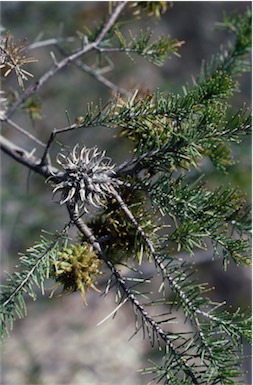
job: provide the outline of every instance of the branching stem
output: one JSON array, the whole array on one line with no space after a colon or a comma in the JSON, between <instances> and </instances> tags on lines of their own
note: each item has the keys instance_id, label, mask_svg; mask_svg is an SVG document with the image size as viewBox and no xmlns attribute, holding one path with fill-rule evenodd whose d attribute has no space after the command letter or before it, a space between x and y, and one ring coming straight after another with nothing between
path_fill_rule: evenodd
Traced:
<instances>
[{"instance_id":1,"label":"branching stem","mask_svg":"<svg viewBox=\"0 0 253 385\"><path fill-rule=\"evenodd\" d=\"M164 278L168 280L170 287L178 294L180 298L190 311L193 317L201 339L203 343L207 348L212 357L213 356L210 348L207 343L199 321L198 314L220 324L225 322L218 317L214 316L195 307L191 301L187 297L178 284L168 273L166 268L161 260L157 255L154 247L152 243L147 236L142 228L138 223L132 213L116 190L114 192L114 197L117 201L120 207L139 233L145 242L154 260L155 264L159 269L162 273Z\"/></svg>"},{"instance_id":2,"label":"branching stem","mask_svg":"<svg viewBox=\"0 0 253 385\"><path fill-rule=\"evenodd\" d=\"M83 71L88 74L94 78L102 84L109 89L115 94L120 94L125 96L128 98L132 97L132 92L128 91L127 90L123 88L118 86L100 74L98 70L95 70L80 60L76 60L73 64L75 65ZM58 49L62 55L67 56L67 54L58 44L57 47Z\"/></svg>"},{"instance_id":3,"label":"branching stem","mask_svg":"<svg viewBox=\"0 0 253 385\"><path fill-rule=\"evenodd\" d=\"M43 75L33 84L25 90L23 94L20 97L13 105L6 114L6 118L10 119L11 117L16 111L22 103L30 97L36 92L51 78L59 71L86 53L96 48L101 42L107 33L111 28L116 21L125 6L127 2L124 1L119 3L99 34L94 42L89 43L85 45L80 49L76 52L69 56L65 58L61 61L56 63Z\"/></svg>"},{"instance_id":4,"label":"branching stem","mask_svg":"<svg viewBox=\"0 0 253 385\"><path fill-rule=\"evenodd\" d=\"M191 379L194 384L199 384L194 374L190 368L186 360L183 358L182 353L179 353L168 336L147 312L132 292L126 285L125 280L121 275L112 262L108 258L104 252L100 244L94 235L89 227L84 223L79 214L70 204L67 205L70 217L79 230L87 239L91 243L94 248L99 254L113 274L116 280L125 294L128 299L134 306L137 309L145 323L151 327L156 333L166 344L174 355L175 358L178 362L182 369Z\"/></svg>"},{"instance_id":5,"label":"branching stem","mask_svg":"<svg viewBox=\"0 0 253 385\"><path fill-rule=\"evenodd\" d=\"M41 164L41 159L35 156L27 151L21 147L14 144L9 140L1 135L0 136L0 147L2 150L4 152L12 158L30 169L46 178L50 177L52 181L54 180L58 181L58 179L63 177L63 173L56 168L50 165Z\"/></svg>"}]
</instances>

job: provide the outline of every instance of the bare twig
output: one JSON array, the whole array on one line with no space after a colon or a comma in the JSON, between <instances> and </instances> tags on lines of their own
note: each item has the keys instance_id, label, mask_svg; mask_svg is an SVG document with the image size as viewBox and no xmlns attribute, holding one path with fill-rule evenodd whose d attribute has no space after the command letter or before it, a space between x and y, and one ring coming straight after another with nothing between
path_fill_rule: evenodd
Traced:
<instances>
[{"instance_id":1,"label":"bare twig","mask_svg":"<svg viewBox=\"0 0 253 385\"><path fill-rule=\"evenodd\" d=\"M116 47L108 47L110 48L102 47L95 47L95 49L101 53L109 52L108 53L113 52L117 52L134 53L138 53L138 50L136 48Z\"/></svg>"},{"instance_id":2,"label":"bare twig","mask_svg":"<svg viewBox=\"0 0 253 385\"><path fill-rule=\"evenodd\" d=\"M90 75L105 86L106 87L110 89L111 89L114 94L120 94L130 98L133 95L132 92L128 91L127 90L123 88L118 86L103 76L97 71L91 68L91 67L84 63L80 60L76 60L73 64L75 65L86 73ZM66 57L67 55L65 51L59 46L57 46L58 50Z\"/></svg>"},{"instance_id":3,"label":"bare twig","mask_svg":"<svg viewBox=\"0 0 253 385\"><path fill-rule=\"evenodd\" d=\"M75 63L77 66L93 77L105 86L110 89L111 89L114 94L120 94L125 96L129 98L132 97L133 93L123 88L118 86L109 80L87 65L79 60L78 59Z\"/></svg>"},{"instance_id":4,"label":"bare twig","mask_svg":"<svg viewBox=\"0 0 253 385\"><path fill-rule=\"evenodd\" d=\"M54 140L57 134L64 132L66 132L74 129L77 128L77 124L75 123L70 126L65 127L58 129L53 129L53 130L50 136L46 146L45 150L41 159L41 163L43 166L46 162L46 158L47 158L50 147Z\"/></svg>"},{"instance_id":5,"label":"bare twig","mask_svg":"<svg viewBox=\"0 0 253 385\"><path fill-rule=\"evenodd\" d=\"M77 39L74 37L68 37L64 38L53 38L41 41L34 41L36 42L29 44L26 48L25 46L25 50L30 50L37 49L43 47L52 45L56 45L63 42L73 42Z\"/></svg>"},{"instance_id":6,"label":"bare twig","mask_svg":"<svg viewBox=\"0 0 253 385\"><path fill-rule=\"evenodd\" d=\"M103 39L106 34L111 28L112 27L127 3L127 1L124 1L120 2L113 12L111 16L107 22L104 26L102 30L98 36L96 40L96 45L94 46L98 46Z\"/></svg>"},{"instance_id":7,"label":"bare twig","mask_svg":"<svg viewBox=\"0 0 253 385\"><path fill-rule=\"evenodd\" d=\"M10 124L13 127L24 135L28 137L30 139L38 144L43 147L46 147L46 144L42 142L30 133L25 130L16 123L9 119L6 119L6 122Z\"/></svg>"},{"instance_id":8,"label":"bare twig","mask_svg":"<svg viewBox=\"0 0 253 385\"><path fill-rule=\"evenodd\" d=\"M16 101L6 114L6 118L9 119L14 114L21 104L37 91L52 77L60 70L67 66L69 64L77 59L84 54L96 48L101 42L106 34L111 28L125 6L127 2L125 1L119 3L110 17L102 30L94 42L86 44L79 50L61 61L57 63L52 67L34 83L34 84L27 88L17 101Z\"/></svg>"}]
</instances>

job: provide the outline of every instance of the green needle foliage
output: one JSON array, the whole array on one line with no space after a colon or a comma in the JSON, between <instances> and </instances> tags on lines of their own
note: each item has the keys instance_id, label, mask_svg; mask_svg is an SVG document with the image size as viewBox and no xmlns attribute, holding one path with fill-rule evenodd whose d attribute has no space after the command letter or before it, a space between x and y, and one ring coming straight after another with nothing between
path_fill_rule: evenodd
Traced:
<instances>
[{"instance_id":1,"label":"green needle foliage","mask_svg":"<svg viewBox=\"0 0 253 385\"><path fill-rule=\"evenodd\" d=\"M9 274L5 284L1 286L1 338L7 332L13 328L13 323L16 318L22 318L27 315L26 303L28 295L35 301L37 298L36 288L39 288L43 295L45 291L44 284L46 280L50 278L52 261L56 259L57 253L63 246L63 242L66 235L64 230L62 233L57 234L55 238L51 241L43 236L41 238L34 246L29 248L26 253L20 255L20 266L16 266L17 270L13 275Z\"/></svg>"},{"instance_id":2,"label":"green needle foliage","mask_svg":"<svg viewBox=\"0 0 253 385\"><path fill-rule=\"evenodd\" d=\"M119 40L120 44L120 49L127 53L135 53L143 57L148 60L154 64L159 66L163 65L165 61L169 56L170 53L177 54L177 49L184 43L177 40L170 39L170 36L166 37L162 37L154 42L149 43L152 33L150 32L144 33L142 30L139 36L135 36L130 32L130 42L127 42L121 32L118 29L115 33Z\"/></svg>"},{"instance_id":3,"label":"green needle foliage","mask_svg":"<svg viewBox=\"0 0 253 385\"><path fill-rule=\"evenodd\" d=\"M152 347L157 347L162 357L158 362L152 361L143 373L153 377L154 382L177 385L226 385L243 383L243 341L250 341L251 322L249 311L242 309L233 309L208 297L211 290L207 283L199 282L194 265L182 258L181 251L193 256L197 250L209 251L212 259L222 258L224 269L230 264L250 266L250 211L244 195L238 189L229 185L210 189L203 179L194 177L208 158L219 171L229 172L229 167L235 163L232 146L239 144L250 131L251 115L245 106L234 112L229 103L232 95L239 90L238 75L250 69L248 57L251 47L251 14L249 10L243 15L226 16L221 27L234 33L234 41L215 55L209 64L203 64L199 76L192 86L185 85L182 95L157 91L140 95L135 91L132 97L114 96L105 106L89 104L86 113L69 127L53 132L47 144L44 156L34 169L45 176L46 159L55 136L60 134L63 143L65 131L104 126L133 142L134 148L133 158L113 167L109 158L95 148L91 150L83 147L78 154L78 145L67 155L59 153L57 161L65 170L61 173L51 172L47 182L54 184L54 193L60 190L62 194L60 204L67 206L71 221L61 233L56 233L53 241L43 238L22 256L19 270L8 276L6 284L2 285L1 300L1 316L2 336L10 330L15 319L25 316L27 295L37 299L36 286L44 293L44 282L49 278L55 281L55 290L63 286L61 295L79 290L85 303L88 298L87 291L91 288L97 290L95 285L103 271L110 271L104 291L115 290L119 308L127 301L132 305L135 334L142 331L144 338L148 338ZM88 41L98 45L92 47L100 57L108 58L111 52L135 53L160 66L170 53L175 54L182 43L165 36L152 42L150 33L129 34L129 41L121 30L122 24L118 22L105 30L106 24L101 24L97 30L88 33ZM159 17L166 7L166 2L138 2L133 6L145 10ZM147 260L153 267L154 276L160 280L160 289L154 294L145 287L153 282L144 275ZM78 229L76 243L68 239L68 230L75 225ZM180 325L180 312L184 314L184 325ZM22 109L29 107L24 97ZM171 327L178 321L177 331ZM89 212L90 205L97 210Z\"/></svg>"},{"instance_id":4,"label":"green needle foliage","mask_svg":"<svg viewBox=\"0 0 253 385\"><path fill-rule=\"evenodd\" d=\"M160 209L162 215L168 214L173 221L176 229L170 235L169 239L177 244L178 250L182 248L191 253L197 248L207 250L206 239L211 239L214 249L214 255L223 255L225 266L229 263L230 256L237 265L241 264L250 265L250 260L249 256L250 250L249 240L250 234L250 227L245 228L244 234L246 238L231 239L231 232L236 232L239 236L241 233L241 225L240 220L236 221L234 220L243 208L244 198L241 192L233 188L229 187L225 189L220 187L214 191L210 191L206 189L197 182L184 184L182 176L176 179L172 178L168 179L164 176L151 187L150 192L151 198ZM217 247L220 246L220 253Z\"/></svg>"}]
</instances>

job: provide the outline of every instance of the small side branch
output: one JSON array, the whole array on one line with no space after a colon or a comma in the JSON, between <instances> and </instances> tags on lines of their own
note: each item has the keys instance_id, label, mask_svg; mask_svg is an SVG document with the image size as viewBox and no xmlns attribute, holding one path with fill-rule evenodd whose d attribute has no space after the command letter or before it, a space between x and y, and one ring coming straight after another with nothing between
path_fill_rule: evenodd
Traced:
<instances>
[{"instance_id":1,"label":"small side branch","mask_svg":"<svg viewBox=\"0 0 253 385\"><path fill-rule=\"evenodd\" d=\"M9 119L6 119L5 121L18 131L22 133L22 134L26 136L30 139L38 144L43 147L46 147L46 144L42 142L34 136L25 130L16 123Z\"/></svg>"},{"instance_id":2,"label":"small side branch","mask_svg":"<svg viewBox=\"0 0 253 385\"><path fill-rule=\"evenodd\" d=\"M75 42L76 38L74 37L59 38L61 37L57 38L53 38L45 40L39 41L35 41L27 46L26 49L26 50L30 50L37 49L47 46L61 44L59 43L65 42L63 43L70 42Z\"/></svg>"},{"instance_id":3,"label":"small side branch","mask_svg":"<svg viewBox=\"0 0 253 385\"><path fill-rule=\"evenodd\" d=\"M128 91L127 90L123 88L118 86L100 74L100 73L81 61L82 60L76 60L73 64L75 65L83 71L91 76L99 82L109 89L115 94L120 94L125 96L128 98L132 97L132 92ZM61 54L65 56L66 58L67 54L58 44L57 47Z\"/></svg>"}]
</instances>

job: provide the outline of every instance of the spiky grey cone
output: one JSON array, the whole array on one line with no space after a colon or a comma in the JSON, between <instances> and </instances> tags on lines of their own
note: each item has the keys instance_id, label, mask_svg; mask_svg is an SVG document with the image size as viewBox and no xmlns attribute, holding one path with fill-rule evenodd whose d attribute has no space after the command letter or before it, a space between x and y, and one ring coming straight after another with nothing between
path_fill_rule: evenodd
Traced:
<instances>
[{"instance_id":1,"label":"spiky grey cone","mask_svg":"<svg viewBox=\"0 0 253 385\"><path fill-rule=\"evenodd\" d=\"M113 193L122 182L115 177L114 167L116 167L110 163L113 161L109 157L105 156L105 151L100 152L97 147L89 149L84 146L83 148L79 149L79 145L78 143L68 155L61 153L57 155L57 163L64 169L65 173L64 179L57 184L53 191L53 196L59 191L61 191L61 198L59 202L60 204L71 203L77 208L82 209L86 212L88 212L88 207L93 206L98 208L104 206L106 201Z\"/></svg>"}]
</instances>

